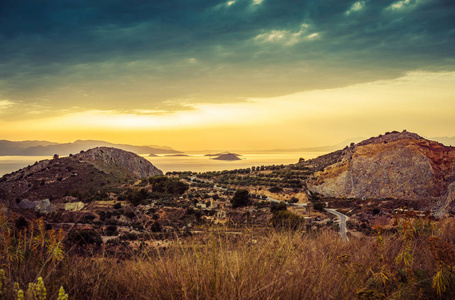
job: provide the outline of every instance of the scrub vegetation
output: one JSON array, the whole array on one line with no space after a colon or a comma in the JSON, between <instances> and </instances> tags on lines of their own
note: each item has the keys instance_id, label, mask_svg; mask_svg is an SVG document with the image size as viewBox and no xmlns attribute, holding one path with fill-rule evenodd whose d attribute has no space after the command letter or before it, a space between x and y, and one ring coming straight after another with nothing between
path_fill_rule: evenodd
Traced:
<instances>
[{"instance_id":1,"label":"scrub vegetation","mask_svg":"<svg viewBox=\"0 0 455 300\"><path fill-rule=\"evenodd\" d=\"M455 295L455 226L452 219L436 221L429 217L417 217L411 214L398 215L393 227L387 229L377 226L371 236L360 238L351 238L350 242L344 242L334 230L308 231L304 226L269 226L259 229L246 226L234 234L230 228L223 226L208 226L203 234L193 234L188 236L172 235L154 245L143 242L136 250L130 249L128 254L107 252L95 243L68 243L68 236L45 228L42 218L28 224L14 223L12 218L1 216L0 232L1 296L7 299L24 299L20 296L25 294L25 299L64 299L65 292L73 299L316 299L449 299ZM276 207L273 213L278 216L288 210ZM44 293L32 297L32 292L45 288ZM23 292L31 288L31 293Z\"/></svg>"}]
</instances>

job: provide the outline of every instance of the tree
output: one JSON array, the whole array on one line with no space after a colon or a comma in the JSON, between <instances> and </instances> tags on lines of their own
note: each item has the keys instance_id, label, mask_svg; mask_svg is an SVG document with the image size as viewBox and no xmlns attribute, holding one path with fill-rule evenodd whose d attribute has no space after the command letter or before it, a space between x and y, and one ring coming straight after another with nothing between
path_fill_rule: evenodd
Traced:
<instances>
[{"instance_id":1,"label":"tree","mask_svg":"<svg viewBox=\"0 0 455 300\"><path fill-rule=\"evenodd\" d=\"M282 202L278 202L280 203L272 203L270 212L274 214L276 213L283 210L287 210L287 206L286 203Z\"/></svg>"},{"instance_id":2,"label":"tree","mask_svg":"<svg viewBox=\"0 0 455 300\"><path fill-rule=\"evenodd\" d=\"M321 211L321 213L324 209L324 203L319 201L317 203L316 201L313 205L314 210Z\"/></svg>"},{"instance_id":3,"label":"tree","mask_svg":"<svg viewBox=\"0 0 455 300\"><path fill-rule=\"evenodd\" d=\"M231 201L233 208L235 208L249 205L250 204L249 197L249 193L247 190L239 189L238 191L237 189Z\"/></svg>"},{"instance_id":4,"label":"tree","mask_svg":"<svg viewBox=\"0 0 455 300\"><path fill-rule=\"evenodd\" d=\"M284 190L282 188L277 186L274 186L272 187L268 190L272 193L280 193Z\"/></svg>"}]
</instances>

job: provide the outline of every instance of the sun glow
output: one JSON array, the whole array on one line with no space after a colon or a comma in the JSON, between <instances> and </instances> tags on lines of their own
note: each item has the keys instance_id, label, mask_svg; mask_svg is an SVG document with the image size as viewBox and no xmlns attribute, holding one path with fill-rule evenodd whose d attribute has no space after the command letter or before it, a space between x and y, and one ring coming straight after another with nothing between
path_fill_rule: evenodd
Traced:
<instances>
[{"instance_id":1,"label":"sun glow","mask_svg":"<svg viewBox=\"0 0 455 300\"><path fill-rule=\"evenodd\" d=\"M434 129L449 136L454 130L455 105L452 96L455 92L455 72L450 73L412 73L395 80L387 80L335 89L306 92L272 98L250 99L244 102L224 104L194 104L192 110L169 112L136 110L136 113L127 113L111 110L92 110L65 114L56 117L19 121L1 121L3 136L10 139L32 139L54 137L54 141L70 141L81 138L110 138L115 141L139 144L166 144L170 146L191 149L210 148L214 143L225 148L248 147L300 147L310 144L329 144L354 136L367 136L388 130L403 129L413 130L422 134L431 134ZM427 104L429 98L433 99L433 105L429 108Z\"/></svg>"}]
</instances>

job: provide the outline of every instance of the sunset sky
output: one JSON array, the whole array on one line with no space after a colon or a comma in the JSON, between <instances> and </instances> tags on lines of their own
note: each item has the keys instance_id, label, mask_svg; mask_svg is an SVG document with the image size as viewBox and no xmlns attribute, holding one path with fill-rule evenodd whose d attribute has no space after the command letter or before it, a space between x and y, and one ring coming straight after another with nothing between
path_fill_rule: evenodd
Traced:
<instances>
[{"instance_id":1,"label":"sunset sky","mask_svg":"<svg viewBox=\"0 0 455 300\"><path fill-rule=\"evenodd\" d=\"M69 142L78 139L100 139L112 142L142 145L165 145L181 150L216 149L263 149L308 147L335 144L349 138L375 136L387 131L407 129L424 136L455 136L455 0L352 1L332 0L234 0L228 1L206 0L76 0L2 0L0 4L0 139Z\"/></svg>"}]
</instances>

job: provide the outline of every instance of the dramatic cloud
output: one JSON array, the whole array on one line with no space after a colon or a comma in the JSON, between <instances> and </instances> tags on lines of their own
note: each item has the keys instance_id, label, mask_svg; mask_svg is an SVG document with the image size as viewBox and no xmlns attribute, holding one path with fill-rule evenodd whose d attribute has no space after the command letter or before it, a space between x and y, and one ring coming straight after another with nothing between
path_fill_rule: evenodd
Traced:
<instances>
[{"instance_id":1,"label":"dramatic cloud","mask_svg":"<svg viewBox=\"0 0 455 300\"><path fill-rule=\"evenodd\" d=\"M453 71L455 66L455 2L447 0L306 1L256 0L219 1L213 0L184 1L170 0L165 1L137 0L83 1L5 0L0 2L0 99L8 99L15 105L1 106L2 111L8 111L11 118L97 109L123 111L127 113L191 110L194 104L238 102L250 97L273 97L301 91L332 88L376 80L395 78L413 70L434 71Z\"/></svg>"}]
</instances>

